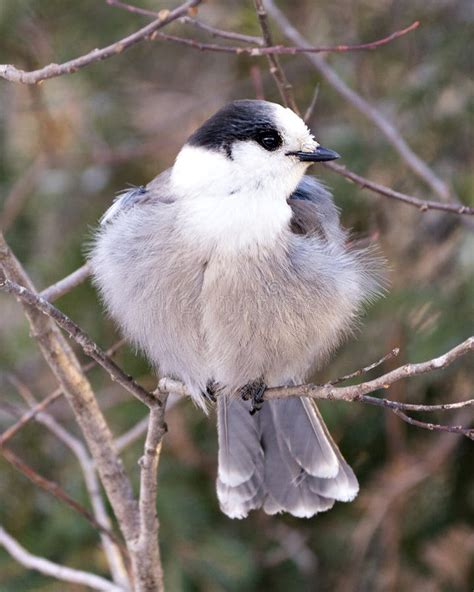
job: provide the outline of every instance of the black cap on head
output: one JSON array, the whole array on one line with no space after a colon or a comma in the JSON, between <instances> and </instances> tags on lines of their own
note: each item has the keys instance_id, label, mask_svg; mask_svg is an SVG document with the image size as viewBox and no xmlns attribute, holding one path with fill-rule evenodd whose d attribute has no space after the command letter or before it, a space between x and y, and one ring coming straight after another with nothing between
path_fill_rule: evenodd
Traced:
<instances>
[{"instance_id":1,"label":"black cap on head","mask_svg":"<svg viewBox=\"0 0 474 592\"><path fill-rule=\"evenodd\" d=\"M270 133L279 138L279 134L270 104L264 101L254 100L236 100L225 106L212 116L197 130L188 139L187 144L206 148L211 150L224 151L230 158L232 153L232 144L236 141L243 141L254 140L260 143L265 134Z\"/></svg>"}]
</instances>

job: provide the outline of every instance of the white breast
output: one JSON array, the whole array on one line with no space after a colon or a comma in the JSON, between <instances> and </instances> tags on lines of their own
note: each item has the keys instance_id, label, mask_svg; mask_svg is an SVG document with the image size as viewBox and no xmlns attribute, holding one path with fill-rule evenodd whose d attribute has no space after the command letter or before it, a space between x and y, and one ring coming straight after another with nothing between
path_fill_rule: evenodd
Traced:
<instances>
[{"instance_id":1,"label":"white breast","mask_svg":"<svg viewBox=\"0 0 474 592\"><path fill-rule=\"evenodd\" d=\"M173 189L179 196L179 214L178 227L183 237L196 245L215 247L223 254L259 246L271 247L288 227L292 214L291 209L286 200L298 182L301 175L299 171L294 176L289 172L282 176L284 182L270 174L266 176L263 170L263 163L255 162L255 166L250 170L245 170L234 161L221 154L196 147L185 147L181 152L174 166L171 179Z\"/></svg>"}]
</instances>

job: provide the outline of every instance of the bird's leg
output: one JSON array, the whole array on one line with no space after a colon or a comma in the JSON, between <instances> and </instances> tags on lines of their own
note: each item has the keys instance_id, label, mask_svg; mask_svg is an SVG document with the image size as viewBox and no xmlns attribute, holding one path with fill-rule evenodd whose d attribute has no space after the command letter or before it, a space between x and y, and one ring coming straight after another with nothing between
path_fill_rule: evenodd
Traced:
<instances>
[{"instance_id":1,"label":"bird's leg","mask_svg":"<svg viewBox=\"0 0 474 592\"><path fill-rule=\"evenodd\" d=\"M217 390L217 384L212 381L209 381L206 386L206 391L202 391L202 394L205 399L210 402L215 403L217 399L216 398L215 394Z\"/></svg>"},{"instance_id":2,"label":"bird's leg","mask_svg":"<svg viewBox=\"0 0 474 592\"><path fill-rule=\"evenodd\" d=\"M263 404L264 400L264 394L267 386L261 379L247 384L240 389L240 393L241 398L245 401L251 400L251 405L250 414L253 415L260 410Z\"/></svg>"}]
</instances>

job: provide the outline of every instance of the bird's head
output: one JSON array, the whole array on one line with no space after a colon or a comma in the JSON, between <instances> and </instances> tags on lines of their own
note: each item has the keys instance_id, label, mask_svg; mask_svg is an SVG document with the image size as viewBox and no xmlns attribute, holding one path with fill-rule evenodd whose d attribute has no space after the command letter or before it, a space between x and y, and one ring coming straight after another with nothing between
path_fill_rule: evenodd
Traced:
<instances>
[{"instance_id":1,"label":"bird's head","mask_svg":"<svg viewBox=\"0 0 474 592\"><path fill-rule=\"evenodd\" d=\"M280 194L286 198L293 192L310 164L339 158L338 154L319 145L302 119L291 110L274 103L258 100L237 100L225 106L212 116L189 138L177 158L173 172L173 179L185 192L192 193L202 190L223 195L230 193L269 191Z\"/></svg>"}]
</instances>

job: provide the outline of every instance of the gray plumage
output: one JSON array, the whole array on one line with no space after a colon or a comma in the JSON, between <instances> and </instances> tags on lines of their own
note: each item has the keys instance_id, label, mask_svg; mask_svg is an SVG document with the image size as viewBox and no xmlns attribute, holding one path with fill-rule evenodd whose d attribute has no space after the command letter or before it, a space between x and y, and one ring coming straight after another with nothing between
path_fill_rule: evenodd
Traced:
<instances>
[{"instance_id":1,"label":"gray plumage","mask_svg":"<svg viewBox=\"0 0 474 592\"><path fill-rule=\"evenodd\" d=\"M270 103L245 101L234 103L237 114L226 112L224 119L205 124L184 147L174 167L159 176L146 187L133 189L121 195L104 217L91 255L94 277L111 316L118 321L125 335L146 353L158 372L184 381L198 406L207 407L202 395L210 382L218 384L218 432L219 446L217 492L222 510L231 517L244 518L250 510L262 507L267 513L288 512L304 518L332 507L334 500L349 501L357 494L358 482L329 434L313 401L296 398L265 402L258 414L249 415L249 404L238 397L239 389L259 379L269 386L303 383L312 371L321 367L341 341L352 331L364 303L374 297L381 287L381 261L370 251L351 248L330 193L312 177L302 177L307 164L289 163L288 148L308 150L310 141L292 113ZM263 119L267 130L272 123L281 135L282 149L254 148L260 140L245 135L256 126L250 116ZM220 129L231 120L234 136L229 137ZM255 116L254 102L262 111ZM253 164L250 174L247 168L250 159ZM220 130L217 143L214 129Z\"/></svg>"}]
</instances>

